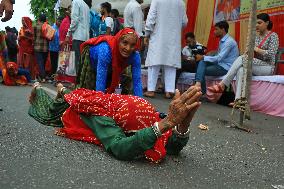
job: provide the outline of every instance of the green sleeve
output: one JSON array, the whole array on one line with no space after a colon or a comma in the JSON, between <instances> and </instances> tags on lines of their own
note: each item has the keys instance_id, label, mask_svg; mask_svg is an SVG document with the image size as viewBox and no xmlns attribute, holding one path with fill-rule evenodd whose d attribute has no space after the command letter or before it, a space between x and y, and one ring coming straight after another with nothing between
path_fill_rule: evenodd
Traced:
<instances>
[{"instance_id":1,"label":"green sleeve","mask_svg":"<svg viewBox=\"0 0 284 189\"><path fill-rule=\"evenodd\" d=\"M151 128L146 128L138 131L132 136L127 137L124 133L122 129L116 125L115 121L111 117L97 116L87 116L81 115L81 118L94 133L99 140L100 140L107 152L112 153L117 159L126 160L131 160L144 153L146 150L151 149L154 145L156 141L156 136Z\"/></svg>"},{"instance_id":2,"label":"green sleeve","mask_svg":"<svg viewBox=\"0 0 284 189\"><path fill-rule=\"evenodd\" d=\"M71 92L72 92L69 88L65 88L63 91L63 95L68 94Z\"/></svg>"},{"instance_id":3,"label":"green sleeve","mask_svg":"<svg viewBox=\"0 0 284 189\"><path fill-rule=\"evenodd\" d=\"M170 137L166 146L167 154L172 155L178 155L181 150L185 147L189 139L188 137L186 138L182 138L178 137L174 132L173 135Z\"/></svg>"}]
</instances>

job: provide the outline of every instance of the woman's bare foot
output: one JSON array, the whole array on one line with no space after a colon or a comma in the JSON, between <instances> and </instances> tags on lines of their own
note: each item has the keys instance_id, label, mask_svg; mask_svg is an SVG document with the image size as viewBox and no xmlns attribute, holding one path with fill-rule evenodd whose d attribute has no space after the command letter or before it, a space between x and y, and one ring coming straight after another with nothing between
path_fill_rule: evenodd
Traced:
<instances>
[{"instance_id":1,"label":"woman's bare foot","mask_svg":"<svg viewBox=\"0 0 284 189\"><path fill-rule=\"evenodd\" d=\"M56 87L57 87L57 95L55 99L61 98L62 96L62 90L64 87L62 83L58 83Z\"/></svg>"},{"instance_id":2,"label":"woman's bare foot","mask_svg":"<svg viewBox=\"0 0 284 189\"><path fill-rule=\"evenodd\" d=\"M34 100L36 96L36 89L37 87L41 87L40 83L39 82L35 82L33 85L33 87L31 93L29 97L29 101L31 104Z\"/></svg>"},{"instance_id":3,"label":"woman's bare foot","mask_svg":"<svg viewBox=\"0 0 284 189\"><path fill-rule=\"evenodd\" d=\"M164 98L168 99L172 99L174 97L175 93L167 92L166 91Z\"/></svg>"},{"instance_id":4,"label":"woman's bare foot","mask_svg":"<svg viewBox=\"0 0 284 189\"><path fill-rule=\"evenodd\" d=\"M154 98L155 96L155 92L152 91L148 91L143 94L145 97Z\"/></svg>"},{"instance_id":5,"label":"woman's bare foot","mask_svg":"<svg viewBox=\"0 0 284 189\"><path fill-rule=\"evenodd\" d=\"M57 86L57 93L60 93L63 87L64 87L62 83L58 83Z\"/></svg>"}]
</instances>

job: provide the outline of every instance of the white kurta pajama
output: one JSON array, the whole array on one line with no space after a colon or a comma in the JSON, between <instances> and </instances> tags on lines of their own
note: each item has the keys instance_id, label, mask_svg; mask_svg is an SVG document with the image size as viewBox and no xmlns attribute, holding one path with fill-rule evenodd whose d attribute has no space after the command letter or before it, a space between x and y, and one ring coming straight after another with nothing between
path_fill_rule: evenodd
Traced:
<instances>
[{"instance_id":1,"label":"white kurta pajama","mask_svg":"<svg viewBox=\"0 0 284 189\"><path fill-rule=\"evenodd\" d=\"M181 0L152 0L152 1L147 19L145 29L145 36L150 37L149 41L149 45L148 52L145 65L148 67L148 91L155 91L157 81L157 77L156 72L161 68L165 68L165 92L175 92L175 81L176 69L181 67L181 36L182 28L185 27L188 21L185 8L185 3Z\"/></svg>"}]
</instances>

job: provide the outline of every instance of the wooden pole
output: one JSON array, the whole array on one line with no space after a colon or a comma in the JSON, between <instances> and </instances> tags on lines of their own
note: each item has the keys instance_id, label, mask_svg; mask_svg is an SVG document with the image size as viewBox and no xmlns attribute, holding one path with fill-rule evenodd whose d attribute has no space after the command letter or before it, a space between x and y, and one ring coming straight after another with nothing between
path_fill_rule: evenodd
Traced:
<instances>
[{"instance_id":1,"label":"wooden pole","mask_svg":"<svg viewBox=\"0 0 284 189\"><path fill-rule=\"evenodd\" d=\"M246 48L244 55L242 56L243 66L243 74L242 81L241 97L240 99L236 99L234 107L232 111L232 115L235 108L236 108L240 110L240 115L238 124L236 127L240 128L245 131L244 124L244 119L246 118L250 119L250 115L251 111L250 106L250 88L252 77L252 64L254 56L254 52L256 33L256 24L257 4L257 0L251 0L252 5L249 19L248 32Z\"/></svg>"}]
</instances>

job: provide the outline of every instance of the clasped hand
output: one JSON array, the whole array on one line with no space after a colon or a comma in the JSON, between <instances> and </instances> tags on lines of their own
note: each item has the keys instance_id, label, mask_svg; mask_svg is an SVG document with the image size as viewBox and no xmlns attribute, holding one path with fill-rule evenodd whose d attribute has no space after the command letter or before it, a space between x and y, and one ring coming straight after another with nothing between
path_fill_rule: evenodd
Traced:
<instances>
[{"instance_id":1,"label":"clasped hand","mask_svg":"<svg viewBox=\"0 0 284 189\"><path fill-rule=\"evenodd\" d=\"M163 132L164 131L179 125L181 128L182 126L181 130L187 129L196 111L201 104L199 100L202 94L200 87L192 86L185 92L181 95L179 91L180 90L176 90L175 96L172 102L170 103L167 117L163 120L161 122Z\"/></svg>"}]
</instances>

